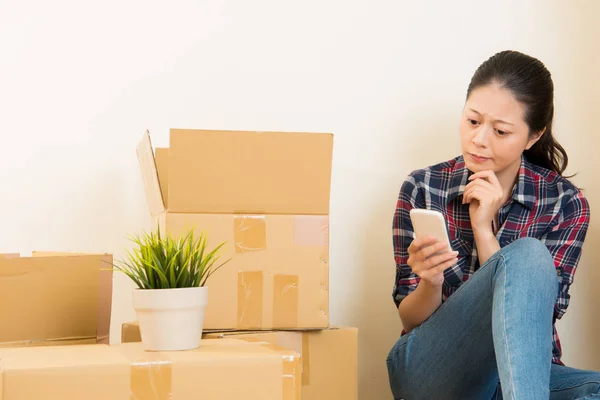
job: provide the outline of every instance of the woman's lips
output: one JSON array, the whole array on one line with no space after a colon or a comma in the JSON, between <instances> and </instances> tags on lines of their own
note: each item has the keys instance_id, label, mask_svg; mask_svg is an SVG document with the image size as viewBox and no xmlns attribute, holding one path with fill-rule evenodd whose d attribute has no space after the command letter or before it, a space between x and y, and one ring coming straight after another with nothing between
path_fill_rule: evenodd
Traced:
<instances>
[{"instance_id":1,"label":"woman's lips","mask_svg":"<svg viewBox=\"0 0 600 400\"><path fill-rule=\"evenodd\" d=\"M485 157L484 157L470 153L469 154L469 155L473 160L474 161L478 163L482 163L487 161L491 158Z\"/></svg>"}]
</instances>

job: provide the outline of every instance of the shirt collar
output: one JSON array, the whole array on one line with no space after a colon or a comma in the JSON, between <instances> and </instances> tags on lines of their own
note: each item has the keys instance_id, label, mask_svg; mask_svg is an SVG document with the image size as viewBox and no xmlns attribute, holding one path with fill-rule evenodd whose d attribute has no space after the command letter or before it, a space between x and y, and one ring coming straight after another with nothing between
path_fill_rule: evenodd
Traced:
<instances>
[{"instance_id":1,"label":"shirt collar","mask_svg":"<svg viewBox=\"0 0 600 400\"><path fill-rule=\"evenodd\" d=\"M511 197L513 201L520 203L530 210L535 206L536 200L535 194L536 192L535 188L534 173L531 162L530 164L522 154L518 179L512 191ZM450 184L448 190L448 203L459 197L462 197L465 187L469 183L468 178L473 174L465 165L463 156L458 156L450 174Z\"/></svg>"},{"instance_id":2,"label":"shirt collar","mask_svg":"<svg viewBox=\"0 0 600 400\"><path fill-rule=\"evenodd\" d=\"M522 154L518 179L512 193L512 198L513 200L522 204L530 210L532 210L536 203L536 195L535 172L531 163Z\"/></svg>"}]
</instances>

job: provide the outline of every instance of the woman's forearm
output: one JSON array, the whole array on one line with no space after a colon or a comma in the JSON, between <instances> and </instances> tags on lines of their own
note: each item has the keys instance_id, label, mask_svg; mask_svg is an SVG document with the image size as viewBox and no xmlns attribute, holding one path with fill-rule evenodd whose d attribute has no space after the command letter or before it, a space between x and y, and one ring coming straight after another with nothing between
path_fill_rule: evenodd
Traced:
<instances>
[{"instance_id":1,"label":"woman's forearm","mask_svg":"<svg viewBox=\"0 0 600 400\"><path fill-rule=\"evenodd\" d=\"M421 281L415 290L406 297L400 304L398 309L400 317L402 321L404 330L408 332L418 326L433 314L441 304L441 293L442 285L436 286L432 285L425 281Z\"/></svg>"},{"instance_id":2,"label":"woman's forearm","mask_svg":"<svg viewBox=\"0 0 600 400\"><path fill-rule=\"evenodd\" d=\"M490 227L489 229L474 229L473 231L477 248L477 252L480 266L482 265L494 254L500 249L500 245L493 232Z\"/></svg>"}]
</instances>

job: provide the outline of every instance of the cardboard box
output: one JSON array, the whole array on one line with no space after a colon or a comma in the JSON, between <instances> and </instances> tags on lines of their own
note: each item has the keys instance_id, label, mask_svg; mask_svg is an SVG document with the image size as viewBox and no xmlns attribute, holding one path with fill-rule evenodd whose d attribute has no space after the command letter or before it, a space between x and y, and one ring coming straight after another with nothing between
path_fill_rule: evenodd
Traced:
<instances>
[{"instance_id":1,"label":"cardboard box","mask_svg":"<svg viewBox=\"0 0 600 400\"><path fill-rule=\"evenodd\" d=\"M108 343L109 337L112 295L112 256L108 254L88 254L45 252L33 252L32 257L21 257L17 254L0 255L0 305L0 347L31 346L48 346L69 344Z\"/></svg>"},{"instance_id":2,"label":"cardboard box","mask_svg":"<svg viewBox=\"0 0 600 400\"><path fill-rule=\"evenodd\" d=\"M206 333L202 338L235 338L258 341L263 341L301 353L302 364L302 400L328 400L335 399L358 400L358 329L349 327L333 327L326 330L297 332L291 331ZM135 323L124 323L122 327L122 343L141 341L139 326Z\"/></svg>"},{"instance_id":3,"label":"cardboard box","mask_svg":"<svg viewBox=\"0 0 600 400\"><path fill-rule=\"evenodd\" d=\"M38 399L53 400L76 399L95 400L166 399L247 400L300 400L301 361L298 354L266 343L254 343L242 340L207 340L202 341L200 348L192 351L172 352L144 352L140 344L67 346L0 349L0 400L23 400Z\"/></svg>"},{"instance_id":4,"label":"cardboard box","mask_svg":"<svg viewBox=\"0 0 600 400\"><path fill-rule=\"evenodd\" d=\"M168 190L165 191L170 212L181 213L210 213L306 214L328 215L329 205L333 138L332 134L316 133L227 131L172 129L170 133L170 142L168 158Z\"/></svg>"},{"instance_id":5,"label":"cardboard box","mask_svg":"<svg viewBox=\"0 0 600 400\"><path fill-rule=\"evenodd\" d=\"M226 241L220 253L222 261L232 258L230 262L208 280L209 298L204 325L205 330L314 329L329 327L329 228L329 201L333 136L329 134L184 130L173 129L171 133L170 148L153 150L149 135L144 136L137 149L150 211L162 231L177 237L191 229L207 233L210 248Z\"/></svg>"}]
</instances>

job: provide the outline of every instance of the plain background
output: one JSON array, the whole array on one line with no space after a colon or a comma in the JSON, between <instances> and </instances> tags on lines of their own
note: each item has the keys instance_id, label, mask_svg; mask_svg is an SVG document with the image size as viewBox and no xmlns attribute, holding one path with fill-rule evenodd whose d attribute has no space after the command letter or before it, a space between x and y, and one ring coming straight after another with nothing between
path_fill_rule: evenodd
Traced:
<instances>
[{"instance_id":1,"label":"plain background","mask_svg":"<svg viewBox=\"0 0 600 400\"><path fill-rule=\"evenodd\" d=\"M514 48L542 59L553 73L556 89L556 135L571 155L569 173L578 173L574 182L584 188L592 208L592 222L566 317L559 324L567 363L576 367L600 369L599 272L600 251L597 212L600 208L600 186L594 171L600 167L598 125L600 106L600 1L464 1L306 0L301 2L257 0L140 1L106 0L101 2L0 0L0 212L0 251L28 253L34 249L106 251L122 257L128 234L150 226L134 147L145 129L150 130L157 145L168 145L168 128L196 128L333 132L335 139L331 200L331 322L360 327L360 390L362 399L390 399L384 359L402 329L391 296L395 270L391 241L391 223L399 186L409 171L458 155L458 125L468 81L478 65L497 51ZM116 274L111 340L118 343L121 322L136 318L131 307L131 283Z\"/></svg>"}]
</instances>

